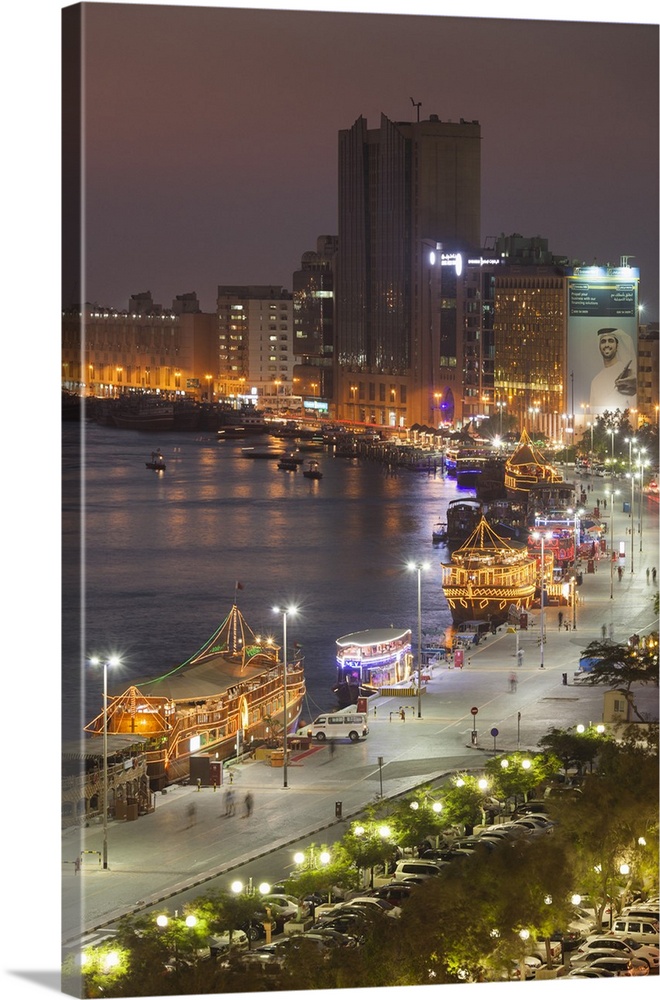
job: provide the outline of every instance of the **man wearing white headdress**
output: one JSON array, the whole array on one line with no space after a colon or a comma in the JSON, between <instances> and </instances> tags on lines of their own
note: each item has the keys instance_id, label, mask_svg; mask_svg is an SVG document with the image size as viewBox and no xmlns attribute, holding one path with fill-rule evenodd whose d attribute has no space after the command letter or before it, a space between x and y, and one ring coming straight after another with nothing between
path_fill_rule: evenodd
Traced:
<instances>
[{"instance_id":1,"label":"man wearing white headdress","mask_svg":"<svg viewBox=\"0 0 660 1000\"><path fill-rule=\"evenodd\" d=\"M603 369L591 381L590 408L592 413L600 413L606 410L626 409L636 407L637 377L635 350L631 336L623 330L616 328L602 328L597 331L599 349L603 362Z\"/></svg>"}]
</instances>

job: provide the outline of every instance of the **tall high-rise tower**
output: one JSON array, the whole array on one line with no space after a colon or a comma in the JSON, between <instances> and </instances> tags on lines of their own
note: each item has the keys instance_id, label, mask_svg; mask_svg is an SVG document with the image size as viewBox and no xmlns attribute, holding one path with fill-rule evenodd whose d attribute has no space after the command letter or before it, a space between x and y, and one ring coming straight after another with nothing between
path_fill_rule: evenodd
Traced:
<instances>
[{"instance_id":1,"label":"tall high-rise tower","mask_svg":"<svg viewBox=\"0 0 660 1000\"><path fill-rule=\"evenodd\" d=\"M436 114L420 122L392 122L382 114L379 129L368 129L365 119L360 116L351 129L339 132L339 216L336 291L336 398L338 416L350 417L357 407L367 422L400 425L432 421L434 389L440 354L439 301L429 254L450 245L452 249L480 246L480 127L478 121L441 121Z\"/></svg>"}]
</instances>

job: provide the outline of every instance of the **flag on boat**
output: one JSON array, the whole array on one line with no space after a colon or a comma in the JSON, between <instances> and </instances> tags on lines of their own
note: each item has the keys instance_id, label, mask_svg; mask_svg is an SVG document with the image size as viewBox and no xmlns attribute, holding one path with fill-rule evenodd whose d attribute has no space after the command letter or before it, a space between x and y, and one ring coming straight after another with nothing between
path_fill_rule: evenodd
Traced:
<instances>
[{"instance_id":1,"label":"flag on boat","mask_svg":"<svg viewBox=\"0 0 660 1000\"><path fill-rule=\"evenodd\" d=\"M244 589L242 582L236 581L235 588L236 586L236 590L240 590Z\"/></svg>"}]
</instances>

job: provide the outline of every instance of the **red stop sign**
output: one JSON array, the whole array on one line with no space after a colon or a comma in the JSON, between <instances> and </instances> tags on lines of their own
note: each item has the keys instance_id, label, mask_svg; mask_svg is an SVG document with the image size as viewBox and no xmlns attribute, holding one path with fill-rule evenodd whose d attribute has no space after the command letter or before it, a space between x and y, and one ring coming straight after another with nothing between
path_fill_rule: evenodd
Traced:
<instances>
[{"instance_id":1,"label":"red stop sign","mask_svg":"<svg viewBox=\"0 0 660 1000\"><path fill-rule=\"evenodd\" d=\"M472 715L474 715L478 714L478 708L476 707L472 707L471 710L470 709Z\"/></svg>"}]
</instances>

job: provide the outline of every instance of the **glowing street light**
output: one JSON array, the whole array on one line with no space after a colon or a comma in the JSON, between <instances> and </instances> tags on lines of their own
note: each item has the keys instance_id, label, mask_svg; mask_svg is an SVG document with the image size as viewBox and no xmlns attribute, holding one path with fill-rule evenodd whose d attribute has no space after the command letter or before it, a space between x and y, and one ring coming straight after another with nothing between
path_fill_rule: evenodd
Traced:
<instances>
[{"instance_id":1,"label":"glowing street light","mask_svg":"<svg viewBox=\"0 0 660 1000\"><path fill-rule=\"evenodd\" d=\"M96 655L89 659L92 666L102 665L103 669L103 832L102 865L103 869L108 869L108 707L107 684L107 673L108 667L116 667L121 663L120 659L114 656L109 659L101 661Z\"/></svg>"},{"instance_id":2,"label":"glowing street light","mask_svg":"<svg viewBox=\"0 0 660 1000\"><path fill-rule=\"evenodd\" d=\"M421 672L422 650L422 642L421 637L422 633L421 626L421 571L428 569L428 563L419 563L409 562L408 568L417 572L417 595L418 629L417 660L417 683L418 703L417 714L419 720L421 717Z\"/></svg>"},{"instance_id":3,"label":"glowing street light","mask_svg":"<svg viewBox=\"0 0 660 1000\"><path fill-rule=\"evenodd\" d=\"M613 599L613 570L615 553L614 552L613 527L614 519L614 497L619 495L620 490L605 490L607 496L609 497L610 511L610 599Z\"/></svg>"},{"instance_id":4,"label":"glowing street light","mask_svg":"<svg viewBox=\"0 0 660 1000\"><path fill-rule=\"evenodd\" d=\"M540 669L544 669L545 620L545 599L546 595L545 588L545 562L544 555L545 541L553 538L552 532L533 532L532 537L536 540L540 539L541 545L541 623L540 650Z\"/></svg>"},{"instance_id":5,"label":"glowing street light","mask_svg":"<svg viewBox=\"0 0 660 1000\"><path fill-rule=\"evenodd\" d=\"M283 648L282 652L283 672L283 713L284 717L283 740L283 788L288 787L287 774L288 727L287 677L287 619L288 615L295 615L298 609L294 606L283 609L277 606L272 609L277 614L282 614L283 630Z\"/></svg>"}]
</instances>

